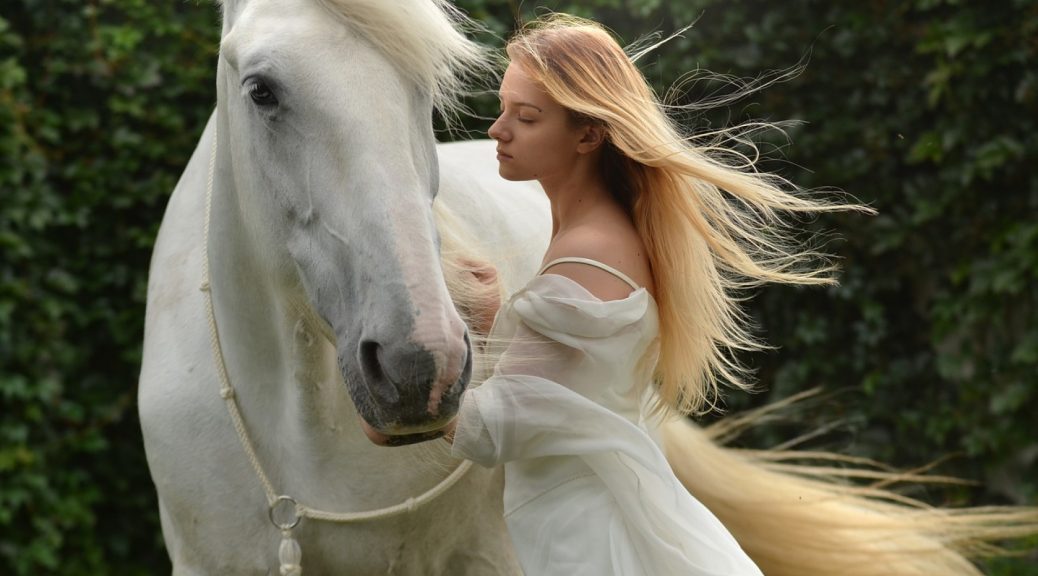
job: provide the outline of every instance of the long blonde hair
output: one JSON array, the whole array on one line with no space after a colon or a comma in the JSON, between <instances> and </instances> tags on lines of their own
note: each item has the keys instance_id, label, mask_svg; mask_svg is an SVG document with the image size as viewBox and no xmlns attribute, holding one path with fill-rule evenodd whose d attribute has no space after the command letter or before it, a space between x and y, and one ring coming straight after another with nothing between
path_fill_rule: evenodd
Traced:
<instances>
[{"instance_id":1,"label":"long blonde hair","mask_svg":"<svg viewBox=\"0 0 1038 576\"><path fill-rule=\"evenodd\" d=\"M596 23L568 15L552 14L527 24L507 45L507 55L579 121L603 124L608 135L601 166L615 199L626 207L646 248L656 284L660 324L660 349L655 374L660 409L692 414L716 406L720 381L742 389L750 388L747 371L734 357L733 352L766 347L750 333L748 318L740 305L745 290L769 282L792 284L833 284L833 266L826 257L795 242L795 230L785 218L790 215L849 209L868 211L864 206L808 197L782 178L756 170L756 148L751 144L752 157L717 144L740 134L738 127L705 138L683 135L630 57L604 28Z\"/></svg>"}]
</instances>

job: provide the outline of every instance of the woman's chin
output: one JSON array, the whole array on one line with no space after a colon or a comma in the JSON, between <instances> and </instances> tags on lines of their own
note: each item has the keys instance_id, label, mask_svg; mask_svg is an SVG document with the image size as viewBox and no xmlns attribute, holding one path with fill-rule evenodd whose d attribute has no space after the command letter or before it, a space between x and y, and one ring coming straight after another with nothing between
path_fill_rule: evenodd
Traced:
<instances>
[{"instance_id":1,"label":"woman's chin","mask_svg":"<svg viewBox=\"0 0 1038 576\"><path fill-rule=\"evenodd\" d=\"M506 180L515 182L531 180L531 178L524 178L517 174L503 163L499 167L499 174L502 178Z\"/></svg>"}]
</instances>

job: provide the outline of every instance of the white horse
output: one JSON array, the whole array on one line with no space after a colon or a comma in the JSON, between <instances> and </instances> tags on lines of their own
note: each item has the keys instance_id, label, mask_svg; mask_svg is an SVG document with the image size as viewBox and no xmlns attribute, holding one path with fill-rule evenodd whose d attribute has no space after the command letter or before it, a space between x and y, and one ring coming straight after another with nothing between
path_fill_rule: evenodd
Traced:
<instances>
[{"instance_id":1,"label":"white horse","mask_svg":"<svg viewBox=\"0 0 1038 576\"><path fill-rule=\"evenodd\" d=\"M150 275L139 407L149 466L157 489L164 537L176 574L267 574L299 562L292 540L300 542L306 574L505 574L518 572L501 514L501 474L452 460L445 442L428 442L389 449L372 443L407 444L432 437L452 418L470 378L473 353L465 326L449 297L441 267L433 204L439 188L439 212L463 214L450 234L479 238L509 290L534 273L549 235L548 203L536 187L507 184L497 176L492 142L436 147L432 126L434 102L449 104L459 77L482 53L458 31L450 7L428 0L225 0L215 111L171 199L154 250Z\"/></svg>"}]
</instances>

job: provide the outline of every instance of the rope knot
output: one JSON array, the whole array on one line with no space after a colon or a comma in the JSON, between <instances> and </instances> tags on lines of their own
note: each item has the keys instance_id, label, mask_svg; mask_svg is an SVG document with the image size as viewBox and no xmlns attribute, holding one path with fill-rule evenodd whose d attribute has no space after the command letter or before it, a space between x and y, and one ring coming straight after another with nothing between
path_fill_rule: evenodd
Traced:
<instances>
[{"instance_id":1,"label":"rope knot","mask_svg":"<svg viewBox=\"0 0 1038 576\"><path fill-rule=\"evenodd\" d=\"M206 292L210 291L210 284L208 280L204 280L201 284L199 288L201 292Z\"/></svg>"},{"instance_id":2,"label":"rope knot","mask_svg":"<svg viewBox=\"0 0 1038 576\"><path fill-rule=\"evenodd\" d=\"M417 503L415 497L409 497L406 501L406 508L408 513L413 513L417 508Z\"/></svg>"},{"instance_id":3,"label":"rope knot","mask_svg":"<svg viewBox=\"0 0 1038 576\"><path fill-rule=\"evenodd\" d=\"M224 387L220 389L220 396L226 400L232 398L234 395L234 389L228 386L229 387Z\"/></svg>"}]
</instances>

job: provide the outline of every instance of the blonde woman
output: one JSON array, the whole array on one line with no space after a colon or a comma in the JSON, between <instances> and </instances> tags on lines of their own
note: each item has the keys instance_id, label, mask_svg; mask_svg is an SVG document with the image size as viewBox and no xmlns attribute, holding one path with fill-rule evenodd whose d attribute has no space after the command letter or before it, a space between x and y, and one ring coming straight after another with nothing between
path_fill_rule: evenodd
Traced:
<instances>
[{"instance_id":1,"label":"blonde woman","mask_svg":"<svg viewBox=\"0 0 1038 576\"><path fill-rule=\"evenodd\" d=\"M758 575L762 572L721 522L677 478L645 422L660 415L697 413L714 405L720 381L744 388L744 373L729 352L760 348L747 329L736 291L768 282L823 284L832 282L829 266L817 254L796 246L782 215L864 207L806 199L778 177L756 172L749 160L733 152L686 138L670 121L631 59L607 32L592 22L555 14L527 26L506 46L510 61L500 87L500 115L488 133L497 143L500 176L510 180L538 180L550 200L553 228L542 271L500 308L488 341L499 357L492 376L465 394L458 416L446 433L454 455L488 466L505 464L505 516L521 565L527 575ZM761 553L795 574L859 573L825 557L810 569L782 557L797 557L798 550L769 550L765 543ZM790 485L803 490L790 499L819 495L815 487L770 475L720 456L718 465L773 484L777 494L788 499ZM785 544L781 530L789 528L809 550L813 543L795 522L777 527L762 508L762 520L775 531L759 538ZM969 573L970 564L953 553L951 562L921 568L950 567ZM718 449L707 441L691 458L713 458ZM737 496L712 505L721 517L726 506L745 505ZM754 524L753 510L735 509L740 525ZM917 574L882 562L878 574ZM852 501L846 508L873 515L869 506ZM871 538L872 552L891 548L888 542ZM854 530L862 529L861 514L846 517ZM824 530L823 513L807 519ZM913 548L912 554L926 556L926 545ZM819 529L822 548L830 544Z\"/></svg>"},{"instance_id":2,"label":"blonde woman","mask_svg":"<svg viewBox=\"0 0 1038 576\"><path fill-rule=\"evenodd\" d=\"M644 391L657 395L659 407L689 412L710 401L718 377L735 378L724 348L749 346L724 274L736 270L751 278L814 282L817 273L793 270L801 255L785 253L764 230L763 223L775 209L816 210L818 206L799 200L762 177L726 167L685 143L660 110L641 74L610 35L594 24L558 16L528 28L508 44L509 64L500 87L501 114L488 133L497 142L500 176L510 180L538 180L551 202L553 232L541 273L507 303L498 315L490 342L508 342L492 378L466 394L453 439L453 453L487 466L506 463L505 515L524 571L529 575L686 574L761 574L720 522L684 489L641 424ZM730 205L719 186L731 190L744 205Z\"/></svg>"}]
</instances>

